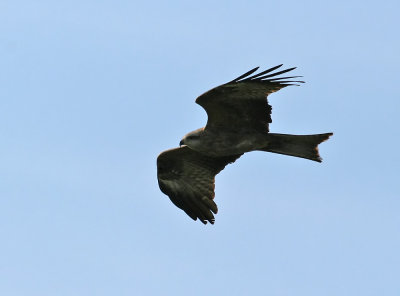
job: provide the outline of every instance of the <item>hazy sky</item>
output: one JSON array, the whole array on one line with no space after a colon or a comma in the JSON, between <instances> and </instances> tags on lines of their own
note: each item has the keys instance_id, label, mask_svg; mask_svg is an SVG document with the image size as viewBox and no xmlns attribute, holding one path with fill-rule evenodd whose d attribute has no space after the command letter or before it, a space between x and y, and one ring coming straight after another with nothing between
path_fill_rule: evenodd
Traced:
<instances>
[{"instance_id":1,"label":"hazy sky","mask_svg":"<svg viewBox=\"0 0 400 296\"><path fill-rule=\"evenodd\" d=\"M269 295L292 296L400 295L400 183L399 83L400 51L398 1L140 1L35 1L1 0L0 8L0 293L7 296L168 295ZM216 177L216 199L219 209L214 226L192 221L159 190L156 177L156 157L163 150L176 147L184 134L206 124L206 113L194 101L197 96L213 87L231 80L255 66L265 69L282 63L287 67L298 66L293 74L304 76L305 84L300 87L289 87L269 96L273 108L271 132L300 134L334 132L334 136L320 147L323 163L262 152L248 153Z\"/></svg>"}]
</instances>

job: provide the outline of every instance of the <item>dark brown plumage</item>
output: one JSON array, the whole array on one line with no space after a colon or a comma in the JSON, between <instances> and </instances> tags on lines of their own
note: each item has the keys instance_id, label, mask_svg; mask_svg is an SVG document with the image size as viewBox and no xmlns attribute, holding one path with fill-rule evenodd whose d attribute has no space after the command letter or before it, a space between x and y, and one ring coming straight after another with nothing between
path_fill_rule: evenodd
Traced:
<instances>
[{"instance_id":1,"label":"dark brown plumage","mask_svg":"<svg viewBox=\"0 0 400 296\"><path fill-rule=\"evenodd\" d=\"M272 121L271 116L272 107L268 104L267 97L270 94L290 85L297 85L297 83L305 83L302 81L291 81L286 79L298 78L302 76L275 77L279 75L297 69L292 68L270 74L267 74L283 66L279 65L255 75L251 76L258 68L257 67L233 80L227 83L214 88L198 97L195 102L203 107L207 113L208 119L205 129L230 129L234 128L239 129L247 128L254 129L264 132L269 130L269 125Z\"/></svg>"},{"instance_id":2,"label":"dark brown plumage","mask_svg":"<svg viewBox=\"0 0 400 296\"><path fill-rule=\"evenodd\" d=\"M229 163L233 162L244 153L252 151L265 151L298 157L321 162L318 150L318 145L329 138L333 133L309 135L296 135L269 133L269 125L272 121L271 116L272 109L267 100L268 95L290 85L297 85L304 82L292 80L301 76L276 77L296 68L273 72L283 65L279 65L254 75L258 67L251 70L231 81L210 90L197 98L196 102L206 110L208 116L207 125L184 136L180 143L181 147L162 152L157 159L158 175L158 181L161 191L167 195L175 205L182 209L195 221L198 217L202 223L214 223L214 216L217 212L217 207L213 200L215 176Z\"/></svg>"},{"instance_id":3,"label":"dark brown plumage","mask_svg":"<svg viewBox=\"0 0 400 296\"><path fill-rule=\"evenodd\" d=\"M238 155L214 158L197 152L186 146L168 150L161 153L157 159L157 170L159 186L162 192L169 196L170 200L178 207L185 211L195 221L198 217L205 225L207 220L213 224L215 219L213 213L216 214L218 210L217 206L213 200L215 195L214 191L215 185L215 177L227 164L232 163L242 155Z\"/></svg>"}]
</instances>

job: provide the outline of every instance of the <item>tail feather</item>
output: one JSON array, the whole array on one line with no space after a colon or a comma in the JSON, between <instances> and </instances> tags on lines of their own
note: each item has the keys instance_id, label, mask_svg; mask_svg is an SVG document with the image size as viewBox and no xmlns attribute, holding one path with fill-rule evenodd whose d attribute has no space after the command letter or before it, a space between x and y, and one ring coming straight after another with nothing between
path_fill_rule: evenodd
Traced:
<instances>
[{"instance_id":1,"label":"tail feather","mask_svg":"<svg viewBox=\"0 0 400 296\"><path fill-rule=\"evenodd\" d=\"M258 150L263 151L276 153L298 157L308 159L319 162L323 161L318 152L318 145L329 138L333 133L318 134L310 135L296 135L280 134L268 133L269 144L265 147Z\"/></svg>"}]
</instances>

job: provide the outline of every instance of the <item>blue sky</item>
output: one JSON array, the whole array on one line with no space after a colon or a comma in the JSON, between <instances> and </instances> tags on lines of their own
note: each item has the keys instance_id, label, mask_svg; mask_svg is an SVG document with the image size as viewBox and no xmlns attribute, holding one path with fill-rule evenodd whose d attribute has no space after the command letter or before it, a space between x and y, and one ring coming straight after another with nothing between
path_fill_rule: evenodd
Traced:
<instances>
[{"instance_id":1,"label":"blue sky","mask_svg":"<svg viewBox=\"0 0 400 296\"><path fill-rule=\"evenodd\" d=\"M2 295L294 295L365 295L400 295L400 260L399 119L399 91L400 41L398 37L398 1L282 1L278 2L256 1L146 1L4 1L0 5L0 291ZM281 63L288 67L297 66L295 74L304 76L305 85L285 89L269 97L273 108L271 131L298 134L334 132L334 136L319 149L325 161L321 164L301 159L259 152L248 153L216 177L216 201L220 209L214 226L193 222L158 190L155 161L161 151L177 146L183 134L205 125L206 113L193 101L197 96L213 87L231 80L255 66L271 67Z\"/></svg>"}]
</instances>

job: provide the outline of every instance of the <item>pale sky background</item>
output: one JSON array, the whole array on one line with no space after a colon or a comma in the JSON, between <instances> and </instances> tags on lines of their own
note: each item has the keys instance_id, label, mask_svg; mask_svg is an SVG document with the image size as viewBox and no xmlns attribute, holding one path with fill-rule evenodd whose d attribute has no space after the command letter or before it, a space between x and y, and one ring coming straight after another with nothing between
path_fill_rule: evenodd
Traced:
<instances>
[{"instance_id":1,"label":"pale sky background","mask_svg":"<svg viewBox=\"0 0 400 296\"><path fill-rule=\"evenodd\" d=\"M168 295L269 295L292 296L400 295L400 170L399 95L400 40L399 1L131 1L36 1L0 0L0 294L9 296ZM271 131L297 134L335 132L334 136L321 146L322 164L296 158L259 152L247 154L216 177L216 201L220 209L214 226L194 222L170 202L159 190L156 177L156 157L163 150L176 147L184 134L205 125L206 113L194 101L197 96L213 87L231 80L255 66L265 69L280 64L298 67L293 74L304 75L305 85L283 89L269 97L273 108Z\"/></svg>"}]
</instances>

